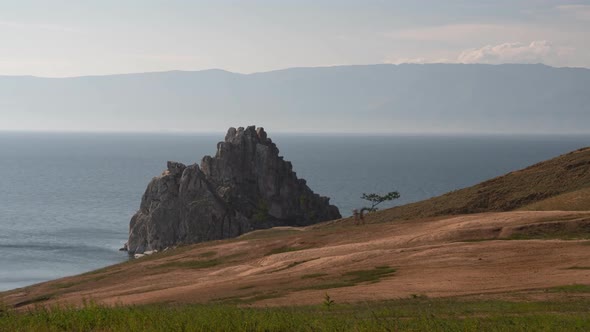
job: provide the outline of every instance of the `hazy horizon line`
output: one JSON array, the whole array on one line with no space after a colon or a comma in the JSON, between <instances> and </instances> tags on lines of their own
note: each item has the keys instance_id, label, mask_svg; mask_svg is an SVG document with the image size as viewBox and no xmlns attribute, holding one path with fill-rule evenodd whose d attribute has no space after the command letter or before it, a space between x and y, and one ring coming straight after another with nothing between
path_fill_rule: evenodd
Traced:
<instances>
[{"instance_id":1,"label":"hazy horizon line","mask_svg":"<svg viewBox=\"0 0 590 332\"><path fill-rule=\"evenodd\" d=\"M171 73L178 72L194 73L212 71L220 71L231 74L248 76L252 75L270 73L298 69L303 69L349 67L380 66L418 66L441 65L478 66L504 66L508 65L535 66L544 66L557 69L579 69L590 70L588 67L575 67L565 66L559 67L553 66L543 63L503 63L499 64L479 63L463 63L441 62L439 63L401 63L397 64L391 63L378 63L356 64L323 65L317 66L296 66L264 71L250 72L236 72L221 68L195 69L175 69L154 71L136 72L125 72L105 74L94 74L67 76L48 76L26 75L6 75L0 74L0 77L9 78L9 77L18 78L22 78L59 79L69 79L95 77L122 76L130 75L149 74Z\"/></svg>"},{"instance_id":2,"label":"hazy horizon line","mask_svg":"<svg viewBox=\"0 0 590 332\"><path fill-rule=\"evenodd\" d=\"M582 132L515 132L356 132L334 131L296 131L270 130L265 129L269 135L282 135L291 136L295 135L304 136L559 136L563 137L570 136L590 136L590 133ZM53 130L7 129L0 129L0 134L87 134L110 135L157 135L180 136L196 136L225 135L228 130L210 131L179 131L169 130L157 131L109 130Z\"/></svg>"}]
</instances>

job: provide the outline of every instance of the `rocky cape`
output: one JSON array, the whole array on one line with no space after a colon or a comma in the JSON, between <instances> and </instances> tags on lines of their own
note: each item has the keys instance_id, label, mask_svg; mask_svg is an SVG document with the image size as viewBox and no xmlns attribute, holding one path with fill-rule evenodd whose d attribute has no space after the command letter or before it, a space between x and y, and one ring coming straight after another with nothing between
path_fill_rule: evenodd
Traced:
<instances>
[{"instance_id":1,"label":"rocky cape","mask_svg":"<svg viewBox=\"0 0 590 332\"><path fill-rule=\"evenodd\" d=\"M130 254L162 249L171 246L235 237L250 231L278 226L304 226L323 221L341 218L338 208L329 204L329 198L314 193L307 185L305 179L298 179L289 161L282 160L278 149L263 129L252 126L245 128L230 128L223 142L218 143L215 157L205 156L199 165L195 164L188 166L170 161L166 170L150 182L142 198L140 209L131 219L127 248Z\"/></svg>"}]
</instances>

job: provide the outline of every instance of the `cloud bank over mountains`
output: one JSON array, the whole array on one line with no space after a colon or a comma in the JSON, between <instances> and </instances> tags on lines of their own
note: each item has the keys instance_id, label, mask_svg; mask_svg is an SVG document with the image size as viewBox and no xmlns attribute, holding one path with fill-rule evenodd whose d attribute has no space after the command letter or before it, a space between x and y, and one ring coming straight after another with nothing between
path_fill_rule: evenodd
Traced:
<instances>
[{"instance_id":1,"label":"cloud bank over mountains","mask_svg":"<svg viewBox=\"0 0 590 332\"><path fill-rule=\"evenodd\" d=\"M477 48L467 49L463 51L454 58L434 58L430 59L425 57L388 59L385 63L400 64L404 63L415 64L442 63L477 64L511 64L522 63L520 64L552 63L569 56L573 54L575 50L567 47L559 47L546 40L536 40L529 43L515 42L508 42L495 45L487 45Z\"/></svg>"},{"instance_id":2,"label":"cloud bank over mountains","mask_svg":"<svg viewBox=\"0 0 590 332\"><path fill-rule=\"evenodd\" d=\"M497 45L488 45L475 49L463 51L458 57L456 62L461 63L480 63L491 64L514 63L549 63L559 57L566 56L574 50L556 47L546 40L540 40L538 41L533 41L528 44L518 42L512 43L505 43Z\"/></svg>"},{"instance_id":3,"label":"cloud bank over mountains","mask_svg":"<svg viewBox=\"0 0 590 332\"><path fill-rule=\"evenodd\" d=\"M416 25L412 27L392 30L386 34L391 44L395 46L395 50L383 58L385 63L479 63L492 64L515 63L540 63L556 67L575 67L590 68L590 40L587 35L590 30L590 4L586 1L568 2L556 1L528 1L510 2L511 14L505 17L496 16L494 10L500 10L503 6L500 2L488 5L475 1L466 6L491 10L490 15L481 14L470 18L466 21L459 20L451 23L439 22L424 26Z\"/></svg>"}]
</instances>

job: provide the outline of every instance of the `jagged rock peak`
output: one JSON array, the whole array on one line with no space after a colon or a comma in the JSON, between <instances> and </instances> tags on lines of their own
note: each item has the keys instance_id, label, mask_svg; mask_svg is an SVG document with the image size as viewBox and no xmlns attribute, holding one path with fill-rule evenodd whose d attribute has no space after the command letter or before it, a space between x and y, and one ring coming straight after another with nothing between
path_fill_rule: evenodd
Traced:
<instances>
[{"instance_id":1,"label":"jagged rock peak","mask_svg":"<svg viewBox=\"0 0 590 332\"><path fill-rule=\"evenodd\" d=\"M272 140L268 138L266 133L263 127L256 128L255 126L248 126L247 128L241 127L237 128L231 127L229 128L225 137L225 142L228 143L239 144L243 140L254 140L258 143L267 145L272 144Z\"/></svg>"},{"instance_id":2,"label":"jagged rock peak","mask_svg":"<svg viewBox=\"0 0 590 332\"><path fill-rule=\"evenodd\" d=\"M202 159L200 167L196 164L188 166L172 161L168 162L167 170L150 182L143 196L139 211L131 219L128 247L129 253L139 253L149 250L160 250L168 246L234 237L252 230L280 226L302 226L342 217L337 208L329 203L329 198L313 193L304 179L298 179L291 163L279 156L279 151L262 127L229 128L223 142L218 142L216 156L206 156Z\"/></svg>"}]
</instances>

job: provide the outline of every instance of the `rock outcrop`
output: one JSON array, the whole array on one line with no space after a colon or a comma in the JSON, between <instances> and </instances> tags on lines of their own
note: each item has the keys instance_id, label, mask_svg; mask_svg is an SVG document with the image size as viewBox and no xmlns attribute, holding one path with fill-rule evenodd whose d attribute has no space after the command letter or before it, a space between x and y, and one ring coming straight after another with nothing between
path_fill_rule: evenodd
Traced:
<instances>
[{"instance_id":1,"label":"rock outcrop","mask_svg":"<svg viewBox=\"0 0 590 332\"><path fill-rule=\"evenodd\" d=\"M235 237L249 231L277 226L303 226L341 217L337 207L329 204L329 198L313 193L304 180L297 178L290 162L282 160L278 149L263 129L252 126L245 128L229 128L224 142L218 143L216 157L204 156L200 166L196 164L188 166L175 162L168 162L167 170L150 182L142 198L140 209L131 219L129 239L127 245L130 254L162 249L170 246Z\"/></svg>"}]
</instances>

